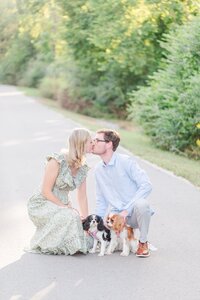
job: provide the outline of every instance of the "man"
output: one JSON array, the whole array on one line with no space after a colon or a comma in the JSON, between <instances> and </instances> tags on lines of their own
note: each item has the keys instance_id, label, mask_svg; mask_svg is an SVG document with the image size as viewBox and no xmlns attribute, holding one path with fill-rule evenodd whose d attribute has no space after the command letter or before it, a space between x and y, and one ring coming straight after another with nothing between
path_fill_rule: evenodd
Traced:
<instances>
[{"instance_id":1,"label":"man","mask_svg":"<svg viewBox=\"0 0 200 300\"><path fill-rule=\"evenodd\" d=\"M139 228L140 234L138 248L136 254L139 257L148 257L150 254L148 247L147 237L152 210L150 208L146 198L150 194L152 187L148 177L144 170L142 170L132 157L115 152L119 144L120 140L119 134L115 131L110 129L103 129L97 131L96 135L93 141L93 154L99 155L102 160L97 166L95 171L96 189L96 198L97 202L96 207L96 213L104 218L109 212L121 214L126 220L127 224L134 228Z\"/></svg>"}]
</instances>

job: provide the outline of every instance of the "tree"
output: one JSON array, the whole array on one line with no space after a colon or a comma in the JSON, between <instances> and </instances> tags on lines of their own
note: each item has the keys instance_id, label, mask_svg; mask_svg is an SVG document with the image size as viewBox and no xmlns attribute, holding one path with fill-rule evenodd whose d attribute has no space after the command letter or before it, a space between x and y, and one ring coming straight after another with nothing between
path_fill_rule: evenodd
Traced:
<instances>
[{"instance_id":1,"label":"tree","mask_svg":"<svg viewBox=\"0 0 200 300\"><path fill-rule=\"evenodd\" d=\"M60 1L68 15L66 20L67 32L67 40L75 60L79 68L78 74L80 81L79 92L81 97L87 99L91 99L96 103L107 109L108 111L121 114L127 111L125 109L128 102L127 93L136 88L137 85L144 84L148 76L156 70L162 57L162 52L159 42L162 38L164 33L168 32L177 24L181 24L187 21L191 15L197 13L198 7L194 5L192 1L181 1L177 0L169 1L164 0L160 1L155 0L149 1L115 0L104 1L90 0L86 2L82 0L76 1Z\"/></svg>"},{"instance_id":2,"label":"tree","mask_svg":"<svg viewBox=\"0 0 200 300\"><path fill-rule=\"evenodd\" d=\"M163 149L179 153L186 153L196 158L200 158L200 151L196 144L200 135L198 126L200 119L200 101L199 97L200 89L200 23L200 17L195 17L192 21L179 27L176 31L166 35L166 42L162 43L163 51L166 57L163 62L162 68L151 77L148 87L140 87L138 91L132 92L130 96L132 103L130 110L132 117L138 119L145 129L146 133L150 135L157 146Z\"/></svg>"}]
</instances>

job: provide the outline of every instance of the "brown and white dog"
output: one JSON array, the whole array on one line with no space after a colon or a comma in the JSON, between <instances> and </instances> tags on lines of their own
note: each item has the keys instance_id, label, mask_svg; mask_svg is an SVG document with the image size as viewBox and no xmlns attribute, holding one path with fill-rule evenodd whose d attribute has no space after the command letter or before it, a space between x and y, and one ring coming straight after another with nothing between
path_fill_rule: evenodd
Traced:
<instances>
[{"instance_id":1,"label":"brown and white dog","mask_svg":"<svg viewBox=\"0 0 200 300\"><path fill-rule=\"evenodd\" d=\"M137 247L138 241L135 239L134 234L133 228L129 226L127 226L124 217L118 214L111 214L107 216L106 224L109 229L110 229L111 235L111 240L109 245L106 251L106 254L109 255L115 251L118 247L121 242L122 246L122 251L120 255L123 256L128 256L130 252L131 251L135 253L137 249Z\"/></svg>"}]
</instances>

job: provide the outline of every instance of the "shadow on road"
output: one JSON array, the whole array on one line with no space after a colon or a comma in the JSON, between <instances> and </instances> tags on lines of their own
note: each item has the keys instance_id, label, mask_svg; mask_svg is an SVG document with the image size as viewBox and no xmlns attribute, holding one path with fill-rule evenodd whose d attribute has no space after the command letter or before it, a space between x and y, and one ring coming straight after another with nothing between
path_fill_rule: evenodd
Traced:
<instances>
[{"instance_id":1,"label":"shadow on road","mask_svg":"<svg viewBox=\"0 0 200 300\"><path fill-rule=\"evenodd\" d=\"M1 269L0 274L0 299L7 300L12 300L55 299L63 300L65 299L76 300L81 299L81 295L84 295L84 299L120 299L116 287L121 286L121 291L125 293L127 296L131 296L132 290L128 282L124 281L122 286L121 278L126 278L127 274L127 269L131 264L134 276L134 266L140 264L148 268L146 264L132 254L127 258L118 257L118 265L116 271L113 272L116 260L116 256L119 256L118 251L111 256L99 257L96 254L92 255L77 254L73 256L64 256L45 255L26 253L22 255L20 259L12 263ZM99 277L98 274L103 272L104 276ZM108 282L113 282L113 285L107 285Z\"/></svg>"}]
</instances>

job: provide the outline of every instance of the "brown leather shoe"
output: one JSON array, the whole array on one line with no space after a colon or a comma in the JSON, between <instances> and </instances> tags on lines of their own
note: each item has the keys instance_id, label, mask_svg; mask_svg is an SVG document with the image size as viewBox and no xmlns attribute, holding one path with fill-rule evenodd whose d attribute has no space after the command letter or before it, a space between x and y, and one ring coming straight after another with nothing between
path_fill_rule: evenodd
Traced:
<instances>
[{"instance_id":1,"label":"brown leather shoe","mask_svg":"<svg viewBox=\"0 0 200 300\"><path fill-rule=\"evenodd\" d=\"M150 253L148 248L148 244L147 242L143 243L142 244L139 240L138 250L137 248L136 255L138 257L146 257L150 256Z\"/></svg>"}]
</instances>

